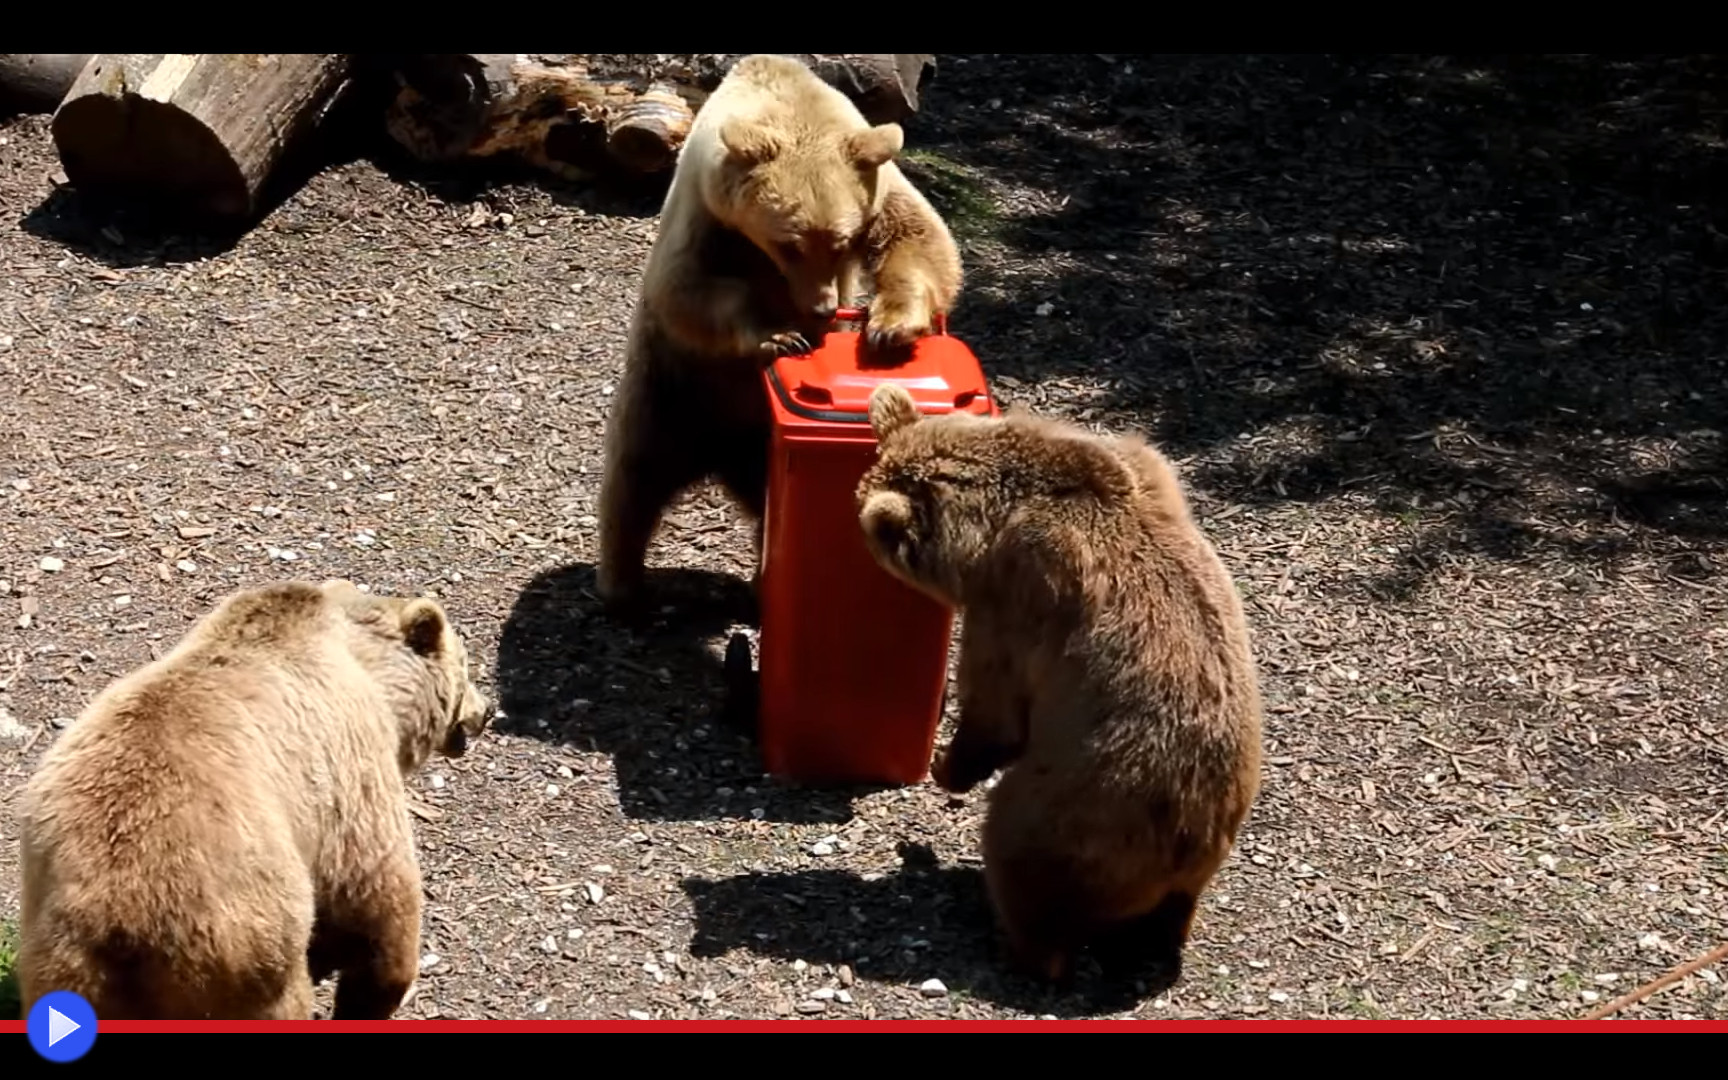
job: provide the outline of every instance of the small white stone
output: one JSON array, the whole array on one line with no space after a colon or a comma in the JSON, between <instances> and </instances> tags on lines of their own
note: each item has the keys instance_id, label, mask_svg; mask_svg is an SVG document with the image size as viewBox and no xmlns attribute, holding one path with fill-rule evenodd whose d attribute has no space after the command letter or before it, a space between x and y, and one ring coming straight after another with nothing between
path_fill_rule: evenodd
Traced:
<instances>
[{"instance_id":1,"label":"small white stone","mask_svg":"<svg viewBox=\"0 0 1728 1080\"><path fill-rule=\"evenodd\" d=\"M1558 863L1557 858L1550 854L1541 854L1536 860L1539 866L1543 869L1552 872L1556 870Z\"/></svg>"},{"instance_id":2,"label":"small white stone","mask_svg":"<svg viewBox=\"0 0 1728 1080\"><path fill-rule=\"evenodd\" d=\"M62 571L65 565L64 561L58 557L50 556L46 556L41 559L39 564L41 571L48 573L56 573Z\"/></svg>"},{"instance_id":3,"label":"small white stone","mask_svg":"<svg viewBox=\"0 0 1728 1080\"><path fill-rule=\"evenodd\" d=\"M836 989L823 987L815 990L811 992L810 997L817 1000L832 1000L836 998L837 994Z\"/></svg>"},{"instance_id":4,"label":"small white stone","mask_svg":"<svg viewBox=\"0 0 1728 1080\"><path fill-rule=\"evenodd\" d=\"M555 936L549 935L540 943L541 950L548 954L556 954L559 950L559 945Z\"/></svg>"},{"instance_id":5,"label":"small white stone","mask_svg":"<svg viewBox=\"0 0 1728 1080\"><path fill-rule=\"evenodd\" d=\"M792 963L792 967L795 972L801 973L807 970L809 965L804 959L797 959Z\"/></svg>"},{"instance_id":6,"label":"small white stone","mask_svg":"<svg viewBox=\"0 0 1728 1080\"><path fill-rule=\"evenodd\" d=\"M932 978L921 983L918 989L923 996L930 998L943 997L948 993L948 989L940 979Z\"/></svg>"},{"instance_id":7,"label":"small white stone","mask_svg":"<svg viewBox=\"0 0 1728 1080\"><path fill-rule=\"evenodd\" d=\"M628 1016L632 1019L642 1021L647 1021L653 1019L648 1012L640 1010L628 1010Z\"/></svg>"},{"instance_id":8,"label":"small white stone","mask_svg":"<svg viewBox=\"0 0 1728 1080\"><path fill-rule=\"evenodd\" d=\"M192 560L186 559L177 562L176 567L183 572L188 574L196 572L197 566Z\"/></svg>"},{"instance_id":9,"label":"small white stone","mask_svg":"<svg viewBox=\"0 0 1728 1080\"><path fill-rule=\"evenodd\" d=\"M835 991L835 996L836 1000L843 1004L852 1004L853 1000L852 996L849 991L843 989Z\"/></svg>"},{"instance_id":10,"label":"small white stone","mask_svg":"<svg viewBox=\"0 0 1728 1080\"><path fill-rule=\"evenodd\" d=\"M1580 999L1586 1003L1594 1003L1600 999L1600 994L1592 990L1584 990L1580 992Z\"/></svg>"},{"instance_id":11,"label":"small white stone","mask_svg":"<svg viewBox=\"0 0 1728 1080\"><path fill-rule=\"evenodd\" d=\"M605 893L603 889L599 884L590 882L583 886L587 898L591 904L598 904L604 899Z\"/></svg>"},{"instance_id":12,"label":"small white stone","mask_svg":"<svg viewBox=\"0 0 1728 1080\"><path fill-rule=\"evenodd\" d=\"M433 774L430 778L430 784L433 789L443 789L446 784L445 778L439 774Z\"/></svg>"},{"instance_id":13,"label":"small white stone","mask_svg":"<svg viewBox=\"0 0 1728 1080\"><path fill-rule=\"evenodd\" d=\"M834 849L830 844L819 842L812 846L810 850L811 854L815 856L827 856L833 854Z\"/></svg>"},{"instance_id":14,"label":"small white stone","mask_svg":"<svg viewBox=\"0 0 1728 1080\"><path fill-rule=\"evenodd\" d=\"M560 789L558 785L554 784L548 784L545 788L545 794L549 797L555 797L559 795Z\"/></svg>"},{"instance_id":15,"label":"small white stone","mask_svg":"<svg viewBox=\"0 0 1728 1080\"><path fill-rule=\"evenodd\" d=\"M435 953L427 953L420 959L419 966L420 971L425 972L436 966L442 962L442 957Z\"/></svg>"},{"instance_id":16,"label":"small white stone","mask_svg":"<svg viewBox=\"0 0 1728 1080\"><path fill-rule=\"evenodd\" d=\"M562 779L571 779L574 775L573 770L566 766L559 766L556 771L557 775Z\"/></svg>"},{"instance_id":17,"label":"small white stone","mask_svg":"<svg viewBox=\"0 0 1728 1080\"><path fill-rule=\"evenodd\" d=\"M1268 996L1272 1002L1281 1004L1289 1001L1289 996L1286 992L1280 991L1272 991Z\"/></svg>"}]
</instances>

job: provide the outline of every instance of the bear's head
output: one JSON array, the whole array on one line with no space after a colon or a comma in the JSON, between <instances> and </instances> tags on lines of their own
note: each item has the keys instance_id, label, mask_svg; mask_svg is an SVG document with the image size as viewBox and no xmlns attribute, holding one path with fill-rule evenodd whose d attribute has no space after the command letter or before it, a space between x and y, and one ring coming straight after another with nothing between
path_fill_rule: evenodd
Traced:
<instances>
[{"instance_id":1,"label":"bear's head","mask_svg":"<svg viewBox=\"0 0 1728 1080\"><path fill-rule=\"evenodd\" d=\"M987 564L1003 553L1002 537L1012 530L1020 542L1009 546L1018 556L1041 543L1037 531L1070 515L1046 513L1057 503L1118 505L1133 497L1137 484L1128 464L1102 442L1084 432L1021 413L996 418L958 412L929 418L920 413L911 395L900 385L886 382L872 391L868 414L878 441L878 457L862 478L857 490L860 524L870 553L887 571L945 603L960 607L974 572L993 573Z\"/></svg>"},{"instance_id":2,"label":"bear's head","mask_svg":"<svg viewBox=\"0 0 1728 1080\"><path fill-rule=\"evenodd\" d=\"M399 598L363 593L349 581L331 579L321 585L326 596L340 604L355 621L369 626L387 642L399 668L379 674L396 694L401 710L404 769L417 768L430 750L451 758L463 756L469 743L487 728L495 716L495 704L477 689L470 676L470 654L439 603L429 597Z\"/></svg>"},{"instance_id":3,"label":"bear's head","mask_svg":"<svg viewBox=\"0 0 1728 1080\"><path fill-rule=\"evenodd\" d=\"M729 119L717 132L723 155L725 220L772 260L789 285L792 301L800 313L823 324L832 318L843 298L839 294L841 274L849 261L858 259L878 202L878 172L903 149L902 127L891 122L863 128L781 127L744 115Z\"/></svg>"}]
</instances>

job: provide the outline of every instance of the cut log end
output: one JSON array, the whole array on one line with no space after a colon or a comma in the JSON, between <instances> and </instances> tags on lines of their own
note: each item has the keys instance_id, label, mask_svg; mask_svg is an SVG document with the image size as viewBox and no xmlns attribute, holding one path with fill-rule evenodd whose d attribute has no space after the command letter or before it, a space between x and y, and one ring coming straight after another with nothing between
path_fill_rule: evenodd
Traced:
<instances>
[{"instance_id":1,"label":"cut log end","mask_svg":"<svg viewBox=\"0 0 1728 1080\"><path fill-rule=\"evenodd\" d=\"M245 175L211 129L190 115L163 103L135 97L94 95L67 102L55 115L51 129L67 179L80 190L103 199L145 202L176 213L206 212L218 218L244 217L253 205Z\"/></svg>"},{"instance_id":2,"label":"cut log end","mask_svg":"<svg viewBox=\"0 0 1728 1080\"><path fill-rule=\"evenodd\" d=\"M68 180L76 189L107 200L145 203L177 215L233 221L256 213L262 188L299 138L316 128L347 79L350 57L346 54L98 54L81 70L50 126Z\"/></svg>"},{"instance_id":3,"label":"cut log end","mask_svg":"<svg viewBox=\"0 0 1728 1080\"><path fill-rule=\"evenodd\" d=\"M651 89L636 100L616 110L607 120L607 147L612 156L628 167L644 173L660 172L672 167L694 121L694 113L683 97L671 90Z\"/></svg>"}]
</instances>

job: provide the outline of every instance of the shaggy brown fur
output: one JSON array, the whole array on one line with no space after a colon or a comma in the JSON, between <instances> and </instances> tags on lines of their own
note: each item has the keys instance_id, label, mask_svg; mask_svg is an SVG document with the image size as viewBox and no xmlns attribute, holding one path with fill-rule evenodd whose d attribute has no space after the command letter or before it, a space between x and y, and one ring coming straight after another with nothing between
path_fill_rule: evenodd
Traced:
<instances>
[{"instance_id":1,"label":"shaggy brown fur","mask_svg":"<svg viewBox=\"0 0 1728 1080\"><path fill-rule=\"evenodd\" d=\"M1153 963L1177 977L1197 900L1231 849L1260 786L1261 700L1244 617L1234 585L1212 547L1192 521L1176 477L1163 455L1137 439L1107 439L1026 415L921 417L904 389L884 383L870 399L880 456L859 485L860 523L871 551L886 569L963 612L958 731L931 771L939 786L962 793L1005 767L991 795L982 840L989 893L1018 965L1047 979L1067 980L1077 951L1092 945L1108 975L1126 977Z\"/></svg>"},{"instance_id":2,"label":"shaggy brown fur","mask_svg":"<svg viewBox=\"0 0 1728 1080\"><path fill-rule=\"evenodd\" d=\"M598 592L614 610L627 608L640 591L645 553L665 506L691 483L717 476L759 524L766 496L769 413L760 369L779 355L807 353L824 333L841 301L855 301L869 278L876 285L865 334L880 349L903 347L933 331L935 317L953 309L962 281L959 254L945 223L895 164L904 136L898 124L869 125L851 102L795 59L759 54L740 60L702 106L679 155L635 309L623 377L608 420L599 519Z\"/></svg>"},{"instance_id":3,"label":"shaggy brown fur","mask_svg":"<svg viewBox=\"0 0 1728 1080\"><path fill-rule=\"evenodd\" d=\"M491 720L492 706L469 681L467 651L435 600L371 597L345 581L279 583L232 594L200 621L170 653L107 686L47 753L19 799L23 897L17 972L24 1009L50 990L74 990L105 1020L310 1019L315 980L337 972L336 1019L390 1018L417 974L422 886L402 781L436 752L458 757Z\"/></svg>"}]
</instances>

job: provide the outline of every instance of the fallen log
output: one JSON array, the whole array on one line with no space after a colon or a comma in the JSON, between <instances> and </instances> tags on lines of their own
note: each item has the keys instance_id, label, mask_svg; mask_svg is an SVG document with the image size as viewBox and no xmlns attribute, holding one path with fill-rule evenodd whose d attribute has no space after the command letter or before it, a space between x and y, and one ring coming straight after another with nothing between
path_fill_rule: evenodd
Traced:
<instances>
[{"instance_id":1,"label":"fallen log","mask_svg":"<svg viewBox=\"0 0 1728 1080\"><path fill-rule=\"evenodd\" d=\"M238 220L249 218L257 208L260 190L297 140L315 127L350 75L351 54L97 54L82 69L53 118L52 133L68 181L82 192L153 203L198 217Z\"/></svg>"},{"instance_id":2,"label":"fallen log","mask_svg":"<svg viewBox=\"0 0 1728 1080\"><path fill-rule=\"evenodd\" d=\"M579 178L610 166L641 174L669 170L700 106L741 54L375 54L366 59L383 67L398 87L386 113L386 128L393 140L422 162L443 162L510 154L565 177ZM918 109L920 90L936 67L930 54L794 54L855 102L872 123L904 120Z\"/></svg>"},{"instance_id":3,"label":"fallen log","mask_svg":"<svg viewBox=\"0 0 1728 1080\"><path fill-rule=\"evenodd\" d=\"M0 116L24 112L39 113L52 112L65 96L92 54L0 54Z\"/></svg>"}]
</instances>

